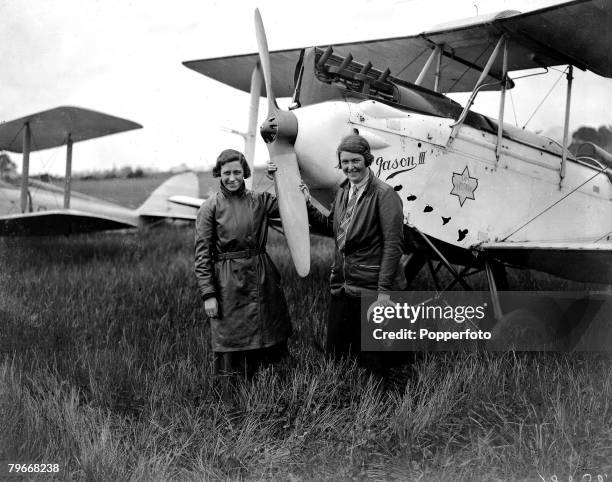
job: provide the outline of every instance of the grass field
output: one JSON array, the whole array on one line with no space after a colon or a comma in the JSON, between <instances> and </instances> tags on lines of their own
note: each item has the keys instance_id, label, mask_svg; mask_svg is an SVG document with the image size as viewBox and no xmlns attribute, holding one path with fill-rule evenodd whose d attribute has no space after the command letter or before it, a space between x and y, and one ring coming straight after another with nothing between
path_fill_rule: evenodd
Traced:
<instances>
[{"instance_id":1,"label":"grass field","mask_svg":"<svg viewBox=\"0 0 612 482\"><path fill-rule=\"evenodd\" d=\"M129 234L109 233L68 238L0 239L0 460L58 463L63 470L57 479L96 480L208 480L212 479L279 480L363 479L432 480L568 480L580 480L584 474L612 478L612 373L608 354L496 354L486 353L430 354L395 370L391 379L381 380L353 364L330 362L315 347L322 341L331 241L312 238L313 268L309 278L297 279L281 236L271 233L268 249L282 274L295 331L289 345L292 363L259 371L251 380L236 380L229 400L221 401L212 374L207 325L193 274L193 235L191 227L166 227Z\"/></svg>"}]
</instances>

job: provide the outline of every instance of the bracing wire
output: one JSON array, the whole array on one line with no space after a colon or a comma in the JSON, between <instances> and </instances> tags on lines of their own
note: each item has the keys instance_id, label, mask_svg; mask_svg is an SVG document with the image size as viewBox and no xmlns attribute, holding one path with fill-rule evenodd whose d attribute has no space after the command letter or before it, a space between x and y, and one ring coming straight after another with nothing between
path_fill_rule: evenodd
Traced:
<instances>
[{"instance_id":1,"label":"bracing wire","mask_svg":"<svg viewBox=\"0 0 612 482\"><path fill-rule=\"evenodd\" d=\"M465 74L471 70L472 70L472 67L468 66L455 82L452 85L448 90L450 92L456 86L458 82L460 82L465 75ZM472 63L476 63L489 49L493 43L489 43L485 48Z\"/></svg>"},{"instance_id":2,"label":"bracing wire","mask_svg":"<svg viewBox=\"0 0 612 482\"><path fill-rule=\"evenodd\" d=\"M567 70L567 68L566 68L552 86L542 100L535 109L531 115L521 129L525 129L527 125L540 108L552 92Z\"/></svg>"},{"instance_id":3,"label":"bracing wire","mask_svg":"<svg viewBox=\"0 0 612 482\"><path fill-rule=\"evenodd\" d=\"M611 231L607 233L602 236L596 240L595 239L595 243L596 243L611 235L612 235L612 231Z\"/></svg>"},{"instance_id":4,"label":"bracing wire","mask_svg":"<svg viewBox=\"0 0 612 482\"><path fill-rule=\"evenodd\" d=\"M392 74L396 77L397 77L405 70L417 60L426 52L427 52L427 49L422 51L410 61L400 70L396 73Z\"/></svg>"},{"instance_id":5,"label":"bracing wire","mask_svg":"<svg viewBox=\"0 0 612 482\"><path fill-rule=\"evenodd\" d=\"M606 171L606 167L599 170L592 176L576 187L556 201L551 205L530 219L514 231L503 238L501 241L506 241L510 237L525 227L539 217L548 211L568 197L582 187L592 180L598 175Z\"/></svg>"},{"instance_id":6,"label":"bracing wire","mask_svg":"<svg viewBox=\"0 0 612 482\"><path fill-rule=\"evenodd\" d=\"M14 142L21 133L25 126L25 123L17 132L8 145L9 147L14 145Z\"/></svg>"},{"instance_id":7,"label":"bracing wire","mask_svg":"<svg viewBox=\"0 0 612 482\"><path fill-rule=\"evenodd\" d=\"M46 171L50 165L53 165L57 155L57 151L53 155L42 161L42 167L43 171ZM31 133L31 139L32 151L36 151L37 143L34 133ZM33 186L28 191L36 193L43 191L43 189L39 186ZM56 195L53 195L56 205L56 207L60 207L60 201Z\"/></svg>"}]
</instances>

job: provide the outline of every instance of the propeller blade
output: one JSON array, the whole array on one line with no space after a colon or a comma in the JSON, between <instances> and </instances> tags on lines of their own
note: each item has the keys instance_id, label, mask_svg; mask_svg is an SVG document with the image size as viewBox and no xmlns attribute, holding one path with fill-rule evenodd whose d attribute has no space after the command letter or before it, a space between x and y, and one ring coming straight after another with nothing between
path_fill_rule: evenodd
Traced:
<instances>
[{"instance_id":1,"label":"propeller blade","mask_svg":"<svg viewBox=\"0 0 612 482\"><path fill-rule=\"evenodd\" d=\"M308 217L304 195L299 187L301 181L296 154L291 144L280 141L268 145L271 157L277 166L277 170L274 176L275 187L283 229L296 270L299 276L303 277L307 276L310 270L310 243Z\"/></svg>"},{"instance_id":2,"label":"propeller blade","mask_svg":"<svg viewBox=\"0 0 612 482\"><path fill-rule=\"evenodd\" d=\"M255 9L255 25L258 48L259 56L265 82L268 101L268 116L279 109L273 92L272 83L270 59L268 45L262 19L258 9Z\"/></svg>"},{"instance_id":3,"label":"propeller blade","mask_svg":"<svg viewBox=\"0 0 612 482\"><path fill-rule=\"evenodd\" d=\"M277 170L274 176L275 185L280 215L286 240L297 272L301 277L305 277L310 271L310 243L308 217L304 195L299 188L301 180L297 158L293 144L298 132L297 118L293 112L283 110L279 108L274 95L272 85L272 77L268 47L264 28L260 13L256 8L255 13L255 23L260 63L265 82L268 101L268 118L261 128L261 134L267 146L271 159L277 166Z\"/></svg>"}]
</instances>

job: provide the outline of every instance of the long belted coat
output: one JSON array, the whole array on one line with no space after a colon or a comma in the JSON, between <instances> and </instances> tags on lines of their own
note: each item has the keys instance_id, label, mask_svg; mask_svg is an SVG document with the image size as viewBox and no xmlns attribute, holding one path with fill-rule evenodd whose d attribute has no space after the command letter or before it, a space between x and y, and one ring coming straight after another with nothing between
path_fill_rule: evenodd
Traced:
<instances>
[{"instance_id":1,"label":"long belted coat","mask_svg":"<svg viewBox=\"0 0 612 482\"><path fill-rule=\"evenodd\" d=\"M244 184L237 192L231 192L221 184L221 191L205 201L198 211L195 228L195 271L200 293L204 300L216 296L219 307L219 315L211 320L212 350L218 352L224 352L255 349L269 347L285 341L292 333L286 301L280 283L280 274L265 250L267 239L269 217L278 217L278 205L275 197L269 193L246 190Z\"/></svg>"}]
</instances>

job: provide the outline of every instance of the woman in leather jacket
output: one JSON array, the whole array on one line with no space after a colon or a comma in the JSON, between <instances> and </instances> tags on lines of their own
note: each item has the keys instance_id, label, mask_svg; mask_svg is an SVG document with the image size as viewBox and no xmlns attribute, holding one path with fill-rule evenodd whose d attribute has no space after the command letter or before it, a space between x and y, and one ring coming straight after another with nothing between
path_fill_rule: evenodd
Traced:
<instances>
[{"instance_id":1,"label":"woman in leather jacket","mask_svg":"<svg viewBox=\"0 0 612 482\"><path fill-rule=\"evenodd\" d=\"M280 283L280 274L266 251L269 217L279 217L276 197L267 192L256 192L245 189L244 179L250 176L250 169L243 154L230 148L219 155L213 173L213 177L220 177L220 191L205 201L198 211L195 228L195 271L200 293L205 303L205 310L211 321L211 343L215 358L215 369L218 374L221 363L223 370L242 369L241 365L246 364L249 370L262 363L278 361L287 353L286 342L292 331L286 302Z\"/></svg>"}]
</instances>

